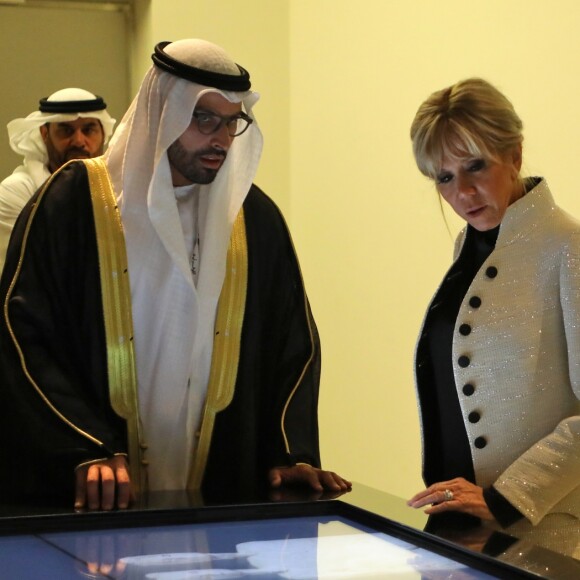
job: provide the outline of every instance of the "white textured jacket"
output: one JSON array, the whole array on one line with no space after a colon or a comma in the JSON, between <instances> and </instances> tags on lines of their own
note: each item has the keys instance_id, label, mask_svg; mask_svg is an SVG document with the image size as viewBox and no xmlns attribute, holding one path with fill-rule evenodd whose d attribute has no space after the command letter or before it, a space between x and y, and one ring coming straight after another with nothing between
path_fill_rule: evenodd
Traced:
<instances>
[{"instance_id":1,"label":"white textured jacket","mask_svg":"<svg viewBox=\"0 0 580 580\"><path fill-rule=\"evenodd\" d=\"M491 485L535 525L548 513L566 513L580 518L580 223L557 206L543 178L530 192L509 207L501 224L495 248L476 275L461 305L455 326L452 350L455 381L471 451L477 484L485 488ZM455 259L459 256L465 237L465 229L456 240ZM417 374L418 395L425 388ZM421 415L428 413L429 409L421 408Z\"/></svg>"}]
</instances>

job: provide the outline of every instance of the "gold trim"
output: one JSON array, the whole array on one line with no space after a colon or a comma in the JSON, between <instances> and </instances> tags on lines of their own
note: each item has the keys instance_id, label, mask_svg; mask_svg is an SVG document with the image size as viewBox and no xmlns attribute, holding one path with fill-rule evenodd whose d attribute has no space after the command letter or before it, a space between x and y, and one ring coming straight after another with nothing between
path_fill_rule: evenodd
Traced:
<instances>
[{"instance_id":1,"label":"gold trim","mask_svg":"<svg viewBox=\"0 0 580 580\"><path fill-rule=\"evenodd\" d=\"M217 309L212 360L207 394L203 413L199 438L188 480L188 489L193 491L201 488L206 467L216 414L226 408L232 401L235 389L241 345L241 336L245 310L248 275L247 241L243 207L234 222L227 257L225 278Z\"/></svg>"},{"instance_id":2,"label":"gold trim","mask_svg":"<svg viewBox=\"0 0 580 580\"><path fill-rule=\"evenodd\" d=\"M75 472L84 467L92 465L99 464L108 460L109 458L105 456L105 457L95 459L84 462L80 464L75 467ZM119 456L123 456L127 458L127 454L123 453L118 453L113 455L116 457Z\"/></svg>"},{"instance_id":3,"label":"gold trim","mask_svg":"<svg viewBox=\"0 0 580 580\"><path fill-rule=\"evenodd\" d=\"M121 417L126 420L127 428L130 476L135 494L140 493L146 486L144 463L141 456L143 447L141 442L137 385L133 339L132 308L128 268L123 227L116 199L105 162L102 157L83 160L87 168L95 223L106 339L109 391L112 408Z\"/></svg>"},{"instance_id":4,"label":"gold trim","mask_svg":"<svg viewBox=\"0 0 580 580\"><path fill-rule=\"evenodd\" d=\"M45 194L58 172L54 172L50 177L42 188L28 218L24 233L18 262L16 270L7 292L3 307L3 314L7 328L18 355L24 375L49 409L61 420L68 426L81 435L100 447L104 447L104 443L74 424L57 409L43 392L40 387L32 377L27 367L26 360L22 349L17 339L10 322L9 309L9 302L20 274L26 250L28 239L34 218L39 206L42 201ZM68 163L62 166L65 167Z\"/></svg>"},{"instance_id":5,"label":"gold trim","mask_svg":"<svg viewBox=\"0 0 580 580\"><path fill-rule=\"evenodd\" d=\"M306 362L302 371L295 385L291 391L284 406L280 421L280 426L287 454L291 454L290 446L285 428L285 424L286 414L292 399L302 382L304 377L314 358L315 354L315 343L310 310L303 277L300 265L291 235L287 224L283 216L280 211L281 218L285 224L288 236L296 262L302 286L305 313L311 345L311 351L310 356Z\"/></svg>"}]
</instances>

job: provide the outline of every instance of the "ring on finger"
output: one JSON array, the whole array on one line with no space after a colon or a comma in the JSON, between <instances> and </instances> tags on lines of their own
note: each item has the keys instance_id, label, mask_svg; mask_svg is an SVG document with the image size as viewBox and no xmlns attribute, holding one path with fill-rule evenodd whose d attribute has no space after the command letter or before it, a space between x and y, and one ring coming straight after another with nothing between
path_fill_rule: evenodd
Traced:
<instances>
[{"instance_id":1,"label":"ring on finger","mask_svg":"<svg viewBox=\"0 0 580 580\"><path fill-rule=\"evenodd\" d=\"M444 501L446 502L450 501L454 499L454 495L452 491L448 489L445 489L443 493L444 497Z\"/></svg>"}]
</instances>

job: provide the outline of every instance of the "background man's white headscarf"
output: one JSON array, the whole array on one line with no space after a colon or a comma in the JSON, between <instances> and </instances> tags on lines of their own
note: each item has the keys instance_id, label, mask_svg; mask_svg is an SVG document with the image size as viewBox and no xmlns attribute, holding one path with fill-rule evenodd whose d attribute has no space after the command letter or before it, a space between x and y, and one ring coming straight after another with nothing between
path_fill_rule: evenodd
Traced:
<instances>
[{"instance_id":1,"label":"background man's white headscarf","mask_svg":"<svg viewBox=\"0 0 580 580\"><path fill-rule=\"evenodd\" d=\"M247 114L254 118L251 109L260 96L246 88L240 91L217 89L218 84L202 78L200 82L176 76L184 71L167 72L156 63L147 73L138 93L115 133L105 156L119 202L126 239L131 287L140 406L150 468L149 479L150 489L181 489L185 488L209 377L217 303L224 280L227 250L232 226L255 176L262 149L262 136L255 119L246 132L234 139L225 161L212 184L196 186L195 195L199 195L199 222L200 256L198 282L194 284L167 157L167 149L190 125L197 100L208 92L218 93L231 102L241 102ZM179 64L232 77L247 74L220 47L202 40L190 39L166 44L161 51Z\"/></svg>"},{"instance_id":2,"label":"background man's white headscarf","mask_svg":"<svg viewBox=\"0 0 580 580\"><path fill-rule=\"evenodd\" d=\"M104 143L108 141L112 133L115 121L106 110L106 105L102 98L80 88L65 88L40 101L40 110L34 112L23 118L14 119L7 124L10 145L13 151L24 157L23 165L16 168L15 173L25 170L32 177L36 190L51 175L47 166L48 162L48 153L40 132L40 127L46 123L73 121L81 117L97 118L101 123L104 133ZM43 107L52 110L42 111ZM56 109L66 110L66 112L57 111Z\"/></svg>"}]
</instances>

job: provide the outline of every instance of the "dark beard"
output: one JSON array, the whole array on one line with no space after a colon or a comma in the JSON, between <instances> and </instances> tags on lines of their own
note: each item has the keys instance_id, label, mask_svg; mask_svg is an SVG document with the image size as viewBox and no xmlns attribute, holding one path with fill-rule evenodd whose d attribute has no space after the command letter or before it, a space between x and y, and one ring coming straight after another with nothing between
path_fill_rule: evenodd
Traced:
<instances>
[{"instance_id":1,"label":"dark beard","mask_svg":"<svg viewBox=\"0 0 580 580\"><path fill-rule=\"evenodd\" d=\"M88 151L81 148L73 147L67 149L61 153L59 152L53 147L47 143L47 149L49 160L48 166L51 172L55 171L67 162L73 159L77 159L90 158L91 156Z\"/></svg>"},{"instance_id":2,"label":"dark beard","mask_svg":"<svg viewBox=\"0 0 580 580\"><path fill-rule=\"evenodd\" d=\"M210 148L193 152L189 152L183 147L179 141L175 141L167 150L167 154L170 165L184 177L192 183L203 184L208 184L213 182L221 166L216 169L207 168L203 166L200 160L204 155L221 155L225 161L226 153Z\"/></svg>"}]
</instances>

